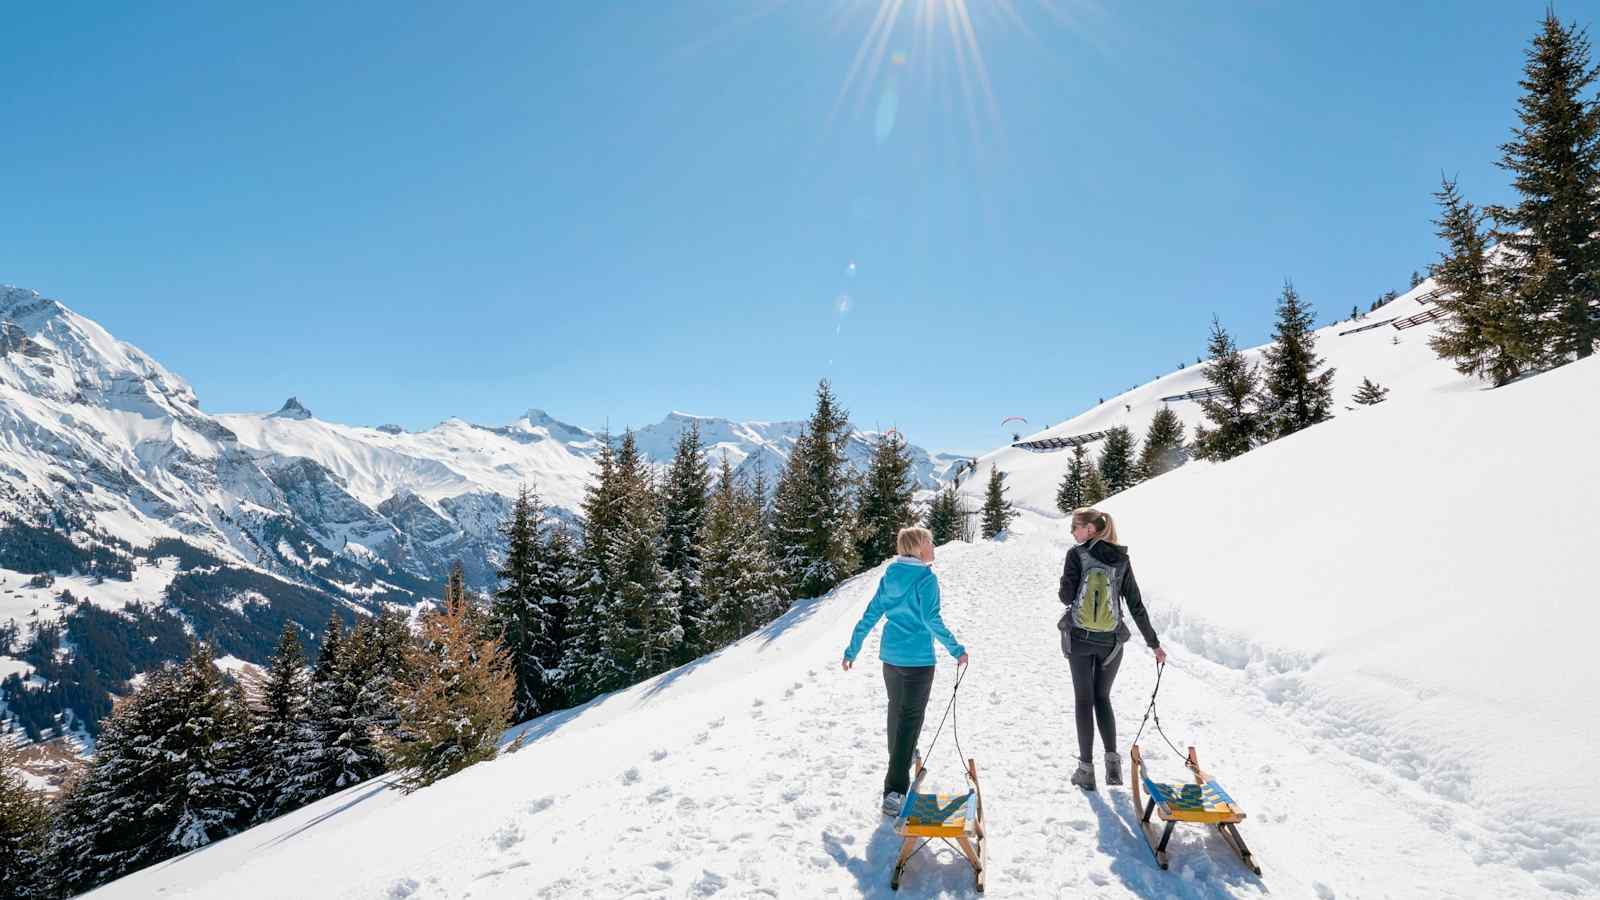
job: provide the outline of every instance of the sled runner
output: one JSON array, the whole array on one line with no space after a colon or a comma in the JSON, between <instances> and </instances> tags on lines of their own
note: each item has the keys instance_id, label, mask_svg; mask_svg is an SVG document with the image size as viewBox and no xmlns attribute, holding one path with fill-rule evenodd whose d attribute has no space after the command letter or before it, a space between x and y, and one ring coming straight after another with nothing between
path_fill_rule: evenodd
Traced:
<instances>
[{"instance_id":1,"label":"sled runner","mask_svg":"<svg viewBox=\"0 0 1600 900\"><path fill-rule=\"evenodd\" d=\"M1175 825L1180 822L1213 826L1249 869L1260 876L1261 870L1235 826L1246 818L1246 814L1223 788L1200 769L1195 748L1190 745L1185 764L1194 774L1194 784L1152 782L1137 743L1130 747L1132 798L1136 815L1140 817L1140 829L1163 871L1168 868L1167 846ZM1153 813L1166 823L1158 840L1154 834ZM1150 798L1146 801L1141 798L1141 785Z\"/></svg>"},{"instance_id":2,"label":"sled runner","mask_svg":"<svg viewBox=\"0 0 1600 900\"><path fill-rule=\"evenodd\" d=\"M898 890L908 860L931 841L937 839L958 850L974 871L977 892L983 892L985 887L987 839L983 819L983 803L974 760L968 758L966 772L969 788L965 794L919 793L926 770L918 753L914 761L915 777L895 824L895 831L903 840L891 880L891 889Z\"/></svg>"}]
</instances>

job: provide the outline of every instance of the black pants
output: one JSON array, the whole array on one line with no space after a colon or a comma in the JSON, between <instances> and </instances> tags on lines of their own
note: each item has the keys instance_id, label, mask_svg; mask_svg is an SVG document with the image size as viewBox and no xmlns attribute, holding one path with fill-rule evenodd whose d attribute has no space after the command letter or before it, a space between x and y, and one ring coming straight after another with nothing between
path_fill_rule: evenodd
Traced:
<instances>
[{"instance_id":1,"label":"black pants","mask_svg":"<svg viewBox=\"0 0 1600 900\"><path fill-rule=\"evenodd\" d=\"M887 729L889 760L888 773L884 781L884 793L906 794L909 790L911 761L921 730L935 672L935 666L903 667L883 663L883 673L888 696Z\"/></svg>"},{"instance_id":2,"label":"black pants","mask_svg":"<svg viewBox=\"0 0 1600 900\"><path fill-rule=\"evenodd\" d=\"M1123 656L1121 643L1105 645L1093 644L1086 641L1075 641L1068 659L1074 689L1075 713L1080 759L1086 761L1093 760L1093 739L1096 720L1106 753L1114 753L1116 749L1116 725L1110 699L1111 689Z\"/></svg>"}]
</instances>

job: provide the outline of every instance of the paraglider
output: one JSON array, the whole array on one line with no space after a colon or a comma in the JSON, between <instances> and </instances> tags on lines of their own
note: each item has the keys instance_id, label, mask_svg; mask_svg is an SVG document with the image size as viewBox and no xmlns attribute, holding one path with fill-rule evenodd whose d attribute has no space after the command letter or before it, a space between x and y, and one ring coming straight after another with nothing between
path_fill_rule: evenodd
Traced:
<instances>
[{"instance_id":1,"label":"paraglider","mask_svg":"<svg viewBox=\"0 0 1600 900\"><path fill-rule=\"evenodd\" d=\"M1003 429L1008 423L1015 421L1025 423L1026 425L1027 421L1024 417L1013 415L1015 416L1009 416L1003 419L1000 424Z\"/></svg>"}]
</instances>

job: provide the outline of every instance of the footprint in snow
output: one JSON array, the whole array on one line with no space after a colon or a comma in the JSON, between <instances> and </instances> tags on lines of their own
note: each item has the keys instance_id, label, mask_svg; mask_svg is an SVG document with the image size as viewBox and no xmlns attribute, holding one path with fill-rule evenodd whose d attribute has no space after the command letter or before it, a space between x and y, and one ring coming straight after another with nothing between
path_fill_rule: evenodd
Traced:
<instances>
[{"instance_id":1,"label":"footprint in snow","mask_svg":"<svg viewBox=\"0 0 1600 900\"><path fill-rule=\"evenodd\" d=\"M515 822L510 822L495 831L490 841L502 851L508 850L523 840L525 836L519 824Z\"/></svg>"},{"instance_id":2,"label":"footprint in snow","mask_svg":"<svg viewBox=\"0 0 1600 900\"><path fill-rule=\"evenodd\" d=\"M393 883L389 889L388 896L392 900L402 900L413 896L420 887L420 883L414 879L408 878L402 878Z\"/></svg>"},{"instance_id":3,"label":"footprint in snow","mask_svg":"<svg viewBox=\"0 0 1600 900\"><path fill-rule=\"evenodd\" d=\"M640 773L637 767L630 767L619 776L619 779L622 784L629 785L637 783L641 778Z\"/></svg>"},{"instance_id":4,"label":"footprint in snow","mask_svg":"<svg viewBox=\"0 0 1600 900\"><path fill-rule=\"evenodd\" d=\"M652 761L659 762L663 760L669 756L669 752L665 749L658 749L652 752L651 757Z\"/></svg>"},{"instance_id":5,"label":"footprint in snow","mask_svg":"<svg viewBox=\"0 0 1600 900\"><path fill-rule=\"evenodd\" d=\"M529 814L537 814L549 808L554 804L555 800L554 796L547 795L547 796L539 798L528 803L526 809Z\"/></svg>"},{"instance_id":6,"label":"footprint in snow","mask_svg":"<svg viewBox=\"0 0 1600 900\"><path fill-rule=\"evenodd\" d=\"M1319 881L1315 881L1312 886L1319 900L1336 900L1336 895L1334 891L1326 885Z\"/></svg>"},{"instance_id":7,"label":"footprint in snow","mask_svg":"<svg viewBox=\"0 0 1600 900\"><path fill-rule=\"evenodd\" d=\"M647 801L652 804L658 804L664 802L672 797L673 793L670 787L663 786L658 788L648 796Z\"/></svg>"}]
</instances>

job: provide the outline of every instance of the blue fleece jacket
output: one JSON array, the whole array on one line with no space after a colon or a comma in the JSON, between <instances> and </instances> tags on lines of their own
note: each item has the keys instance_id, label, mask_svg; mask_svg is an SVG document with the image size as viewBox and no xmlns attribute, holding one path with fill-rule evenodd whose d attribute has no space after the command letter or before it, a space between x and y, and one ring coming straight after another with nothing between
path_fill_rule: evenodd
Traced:
<instances>
[{"instance_id":1,"label":"blue fleece jacket","mask_svg":"<svg viewBox=\"0 0 1600 900\"><path fill-rule=\"evenodd\" d=\"M854 662L865 639L881 617L887 619L880 647L880 658L891 665L910 667L930 666L935 664L932 638L937 637L953 658L958 658L966 652L941 620L938 580L929 565L913 557L899 556L890 564L873 597L854 629L844 657Z\"/></svg>"}]
</instances>

